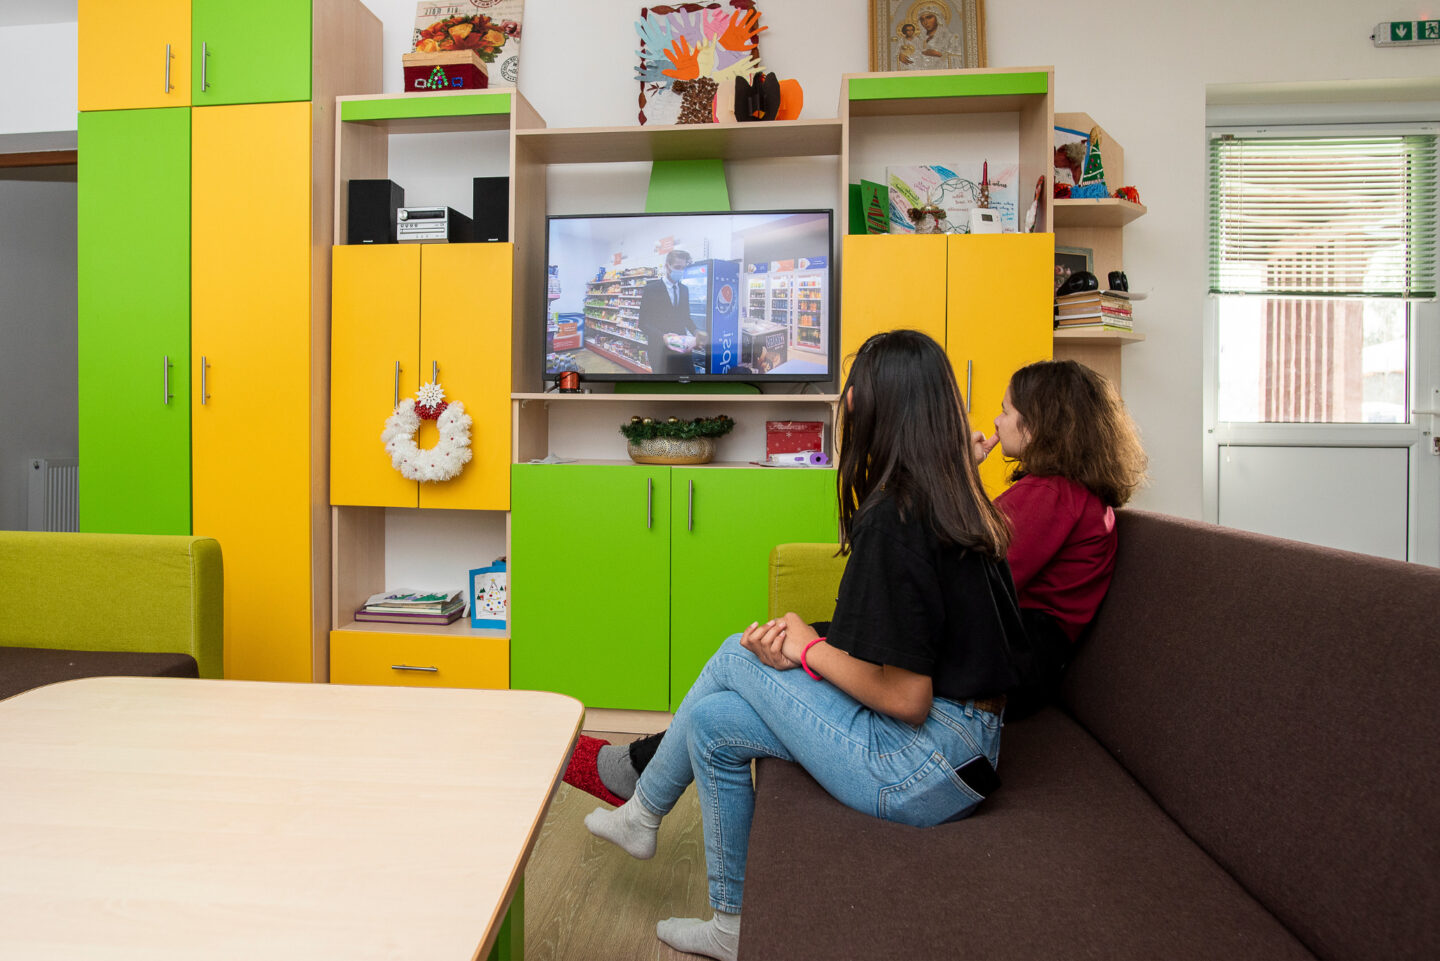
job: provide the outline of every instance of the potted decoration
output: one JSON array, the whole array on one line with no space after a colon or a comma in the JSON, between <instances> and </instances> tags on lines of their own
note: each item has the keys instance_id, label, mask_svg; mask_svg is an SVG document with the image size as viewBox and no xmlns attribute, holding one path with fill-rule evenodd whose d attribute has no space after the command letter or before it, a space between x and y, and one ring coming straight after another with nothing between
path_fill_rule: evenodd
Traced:
<instances>
[{"instance_id":1,"label":"potted decoration","mask_svg":"<svg viewBox=\"0 0 1440 961\"><path fill-rule=\"evenodd\" d=\"M731 432L735 422L725 414L711 418L696 418L685 422L673 416L665 420L635 416L627 423L621 425L620 430L627 440L627 451L633 462L645 464L682 465L709 463L714 457L717 438Z\"/></svg>"}]
</instances>

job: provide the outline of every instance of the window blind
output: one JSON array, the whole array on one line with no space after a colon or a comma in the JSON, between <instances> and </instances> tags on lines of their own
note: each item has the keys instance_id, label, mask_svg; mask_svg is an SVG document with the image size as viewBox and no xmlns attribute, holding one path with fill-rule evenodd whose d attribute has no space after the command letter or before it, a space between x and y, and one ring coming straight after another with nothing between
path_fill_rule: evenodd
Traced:
<instances>
[{"instance_id":1,"label":"window blind","mask_svg":"<svg viewBox=\"0 0 1440 961\"><path fill-rule=\"evenodd\" d=\"M1303 297L1339 296L1433 298L1436 291L1436 139L1434 135L1286 138L1235 137L1227 135L1210 140L1210 291L1218 293Z\"/></svg>"}]
</instances>

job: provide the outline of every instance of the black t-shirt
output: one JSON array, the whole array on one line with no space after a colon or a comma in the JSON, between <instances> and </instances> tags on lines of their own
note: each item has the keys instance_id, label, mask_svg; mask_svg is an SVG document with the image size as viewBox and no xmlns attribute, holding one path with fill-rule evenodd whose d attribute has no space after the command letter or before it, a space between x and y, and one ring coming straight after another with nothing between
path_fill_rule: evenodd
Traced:
<instances>
[{"instance_id":1,"label":"black t-shirt","mask_svg":"<svg viewBox=\"0 0 1440 961\"><path fill-rule=\"evenodd\" d=\"M934 695L954 700L993 696L1011 689L1016 680L1011 647L1020 649L1024 630L1008 565L979 551L943 543L913 516L902 519L893 497L884 495L860 517L851 534L851 556L842 577L835 612L828 628L827 643L872 663L887 664L932 677Z\"/></svg>"}]
</instances>

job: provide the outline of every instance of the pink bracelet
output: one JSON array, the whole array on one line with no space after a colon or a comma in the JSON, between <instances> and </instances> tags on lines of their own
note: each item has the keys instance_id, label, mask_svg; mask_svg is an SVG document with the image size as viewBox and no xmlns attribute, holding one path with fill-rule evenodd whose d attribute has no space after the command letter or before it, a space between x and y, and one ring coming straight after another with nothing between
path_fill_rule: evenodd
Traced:
<instances>
[{"instance_id":1,"label":"pink bracelet","mask_svg":"<svg viewBox=\"0 0 1440 961\"><path fill-rule=\"evenodd\" d=\"M812 678L819 681L824 679L810 668L807 662L807 656L810 648L819 643L827 639L824 637L818 637L807 643L801 654L800 662L805 672Z\"/></svg>"}]
</instances>

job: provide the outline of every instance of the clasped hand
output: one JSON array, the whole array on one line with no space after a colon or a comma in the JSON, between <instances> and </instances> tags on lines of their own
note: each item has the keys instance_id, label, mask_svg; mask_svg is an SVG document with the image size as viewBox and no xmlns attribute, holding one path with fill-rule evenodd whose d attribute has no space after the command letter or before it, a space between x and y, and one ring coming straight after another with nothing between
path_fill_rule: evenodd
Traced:
<instances>
[{"instance_id":1,"label":"clasped hand","mask_svg":"<svg viewBox=\"0 0 1440 961\"><path fill-rule=\"evenodd\" d=\"M740 642L743 647L755 654L762 663L777 670L788 670L801 666L800 659L807 644L819 637L817 632L794 612L789 612L782 617L775 618L763 623L757 622L751 624L742 634Z\"/></svg>"}]
</instances>

